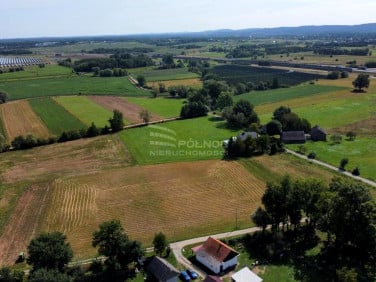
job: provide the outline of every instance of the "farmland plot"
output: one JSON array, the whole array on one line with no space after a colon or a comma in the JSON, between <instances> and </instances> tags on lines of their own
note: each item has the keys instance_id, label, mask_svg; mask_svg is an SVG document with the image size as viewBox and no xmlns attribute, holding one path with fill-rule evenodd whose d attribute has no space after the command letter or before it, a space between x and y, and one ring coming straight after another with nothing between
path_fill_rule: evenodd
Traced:
<instances>
[{"instance_id":1,"label":"farmland plot","mask_svg":"<svg viewBox=\"0 0 376 282\"><path fill-rule=\"evenodd\" d=\"M192 163L179 163L126 168L98 174L67 179L58 179L52 183L52 199L42 226L43 231L59 230L67 234L68 239L78 257L83 257L94 255L95 251L91 246L91 235L101 222L113 219L120 219L128 235L149 245L155 233L162 231L172 240L187 238L194 236L217 232L234 228L236 212L238 213L238 227L245 227L250 225L249 215L260 205L260 200L265 188L265 183L247 172L242 165L235 162L213 161L204 161Z\"/></svg>"},{"instance_id":2,"label":"farmland plot","mask_svg":"<svg viewBox=\"0 0 376 282\"><path fill-rule=\"evenodd\" d=\"M109 110L102 107L87 97L81 96L67 96L63 97L55 97L54 99L61 105L65 108L72 114L85 124L85 125L90 126L93 121L97 127L104 127L105 125L109 125L108 121L113 115L112 111Z\"/></svg>"},{"instance_id":3,"label":"farmland plot","mask_svg":"<svg viewBox=\"0 0 376 282\"><path fill-rule=\"evenodd\" d=\"M128 102L124 99L119 97L109 96L90 96L90 99L107 109L113 111L114 109L118 110L123 113L123 117L128 121L132 123L139 123L143 122L139 115L143 108L137 105ZM163 119L163 118L153 113L152 112L150 121Z\"/></svg>"},{"instance_id":4,"label":"farmland plot","mask_svg":"<svg viewBox=\"0 0 376 282\"><path fill-rule=\"evenodd\" d=\"M16 137L22 135L26 135L31 134L38 138L47 138L50 134L47 128L40 118L34 112L29 104L25 99L21 101L9 102L5 104L0 105L1 116L4 123L4 128L8 137L8 141L12 141Z\"/></svg>"},{"instance_id":5,"label":"farmland plot","mask_svg":"<svg viewBox=\"0 0 376 282\"><path fill-rule=\"evenodd\" d=\"M63 107L56 103L52 98L48 97L42 97L40 98L30 99L29 102L33 109L43 121L47 126L51 133L57 136L65 131L78 130L86 127L82 122L72 115Z\"/></svg>"}]
</instances>

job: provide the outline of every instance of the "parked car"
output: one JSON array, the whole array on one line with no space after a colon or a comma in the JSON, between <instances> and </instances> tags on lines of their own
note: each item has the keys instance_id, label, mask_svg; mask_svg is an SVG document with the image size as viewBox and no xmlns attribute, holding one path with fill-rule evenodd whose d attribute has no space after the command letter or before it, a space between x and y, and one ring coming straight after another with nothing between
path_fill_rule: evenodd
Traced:
<instances>
[{"instance_id":1,"label":"parked car","mask_svg":"<svg viewBox=\"0 0 376 282\"><path fill-rule=\"evenodd\" d=\"M186 270L188 271L186 271L192 280L193 279L197 279L198 278L198 274L193 270L189 269Z\"/></svg>"},{"instance_id":2,"label":"parked car","mask_svg":"<svg viewBox=\"0 0 376 282\"><path fill-rule=\"evenodd\" d=\"M181 271L180 275L182 280L186 282L190 281L191 280L190 277L186 271Z\"/></svg>"}]
</instances>

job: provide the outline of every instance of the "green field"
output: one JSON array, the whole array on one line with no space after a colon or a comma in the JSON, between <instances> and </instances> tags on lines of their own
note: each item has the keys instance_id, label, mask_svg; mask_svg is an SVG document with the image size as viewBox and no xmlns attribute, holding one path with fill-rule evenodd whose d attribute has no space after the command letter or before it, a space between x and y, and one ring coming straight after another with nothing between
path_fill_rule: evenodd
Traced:
<instances>
[{"instance_id":1,"label":"green field","mask_svg":"<svg viewBox=\"0 0 376 282\"><path fill-rule=\"evenodd\" d=\"M234 101L237 101L241 99L247 100L255 106L263 104L270 103L286 101L292 99L322 94L337 91L342 89L346 89L346 87L329 86L319 85L304 84L299 86L288 88L282 88L273 90L259 91L255 91L245 94L234 96Z\"/></svg>"},{"instance_id":2,"label":"green field","mask_svg":"<svg viewBox=\"0 0 376 282\"><path fill-rule=\"evenodd\" d=\"M191 72L189 72L187 68L164 69L158 70L160 69L153 69L149 68L145 68L130 70L130 72L134 74L134 75L136 79L137 75L141 74L145 76L147 82L159 81L174 80L186 79L199 77L199 75L195 73Z\"/></svg>"},{"instance_id":3,"label":"green field","mask_svg":"<svg viewBox=\"0 0 376 282\"><path fill-rule=\"evenodd\" d=\"M375 172L376 162L375 154L376 148L376 143L374 138L357 138L356 140L352 141L343 140L340 144L333 145L330 141L326 142L308 142L303 146L307 148L307 152L316 152L316 159L323 161L338 167L342 158L349 158L349 163L346 167L347 170L352 171L355 167L359 168L361 176L365 177L372 180L376 180L376 170ZM287 147L297 151L299 145L289 145Z\"/></svg>"},{"instance_id":4,"label":"green field","mask_svg":"<svg viewBox=\"0 0 376 282\"><path fill-rule=\"evenodd\" d=\"M57 65L45 65L44 69L39 67L40 66L28 66L24 67L24 71L14 72L8 72L0 74L0 81L11 80L24 79L28 79L45 77L70 76L72 73L72 69L65 67L64 67Z\"/></svg>"},{"instance_id":5,"label":"green field","mask_svg":"<svg viewBox=\"0 0 376 282\"><path fill-rule=\"evenodd\" d=\"M109 125L108 120L112 117L113 113L110 111L100 106L91 100L87 97L83 96L66 96L62 97L55 97L56 101L87 126L90 126L93 121L97 127L104 127L105 125Z\"/></svg>"},{"instance_id":6,"label":"green field","mask_svg":"<svg viewBox=\"0 0 376 282\"><path fill-rule=\"evenodd\" d=\"M168 118L169 117L175 117L180 115L180 111L184 100L180 99L166 98L142 98L129 97L125 98L127 101L140 106L162 117Z\"/></svg>"},{"instance_id":7,"label":"green field","mask_svg":"<svg viewBox=\"0 0 376 282\"><path fill-rule=\"evenodd\" d=\"M237 135L236 131L229 130L224 127L224 121L211 117L203 117L201 118L191 119L172 122L128 130L121 132L120 136L126 145L137 164L151 164L184 161L190 161L214 159L221 159L223 155L222 141L232 136Z\"/></svg>"},{"instance_id":8,"label":"green field","mask_svg":"<svg viewBox=\"0 0 376 282\"><path fill-rule=\"evenodd\" d=\"M70 77L41 78L10 81L0 81L0 90L6 91L9 95L9 99L12 100L45 96L67 95L78 94L105 94L121 96L147 96L151 94L147 91L145 91L135 88L129 81L127 77L113 77L107 78L101 77L79 76L75 75Z\"/></svg>"},{"instance_id":9,"label":"green field","mask_svg":"<svg viewBox=\"0 0 376 282\"><path fill-rule=\"evenodd\" d=\"M66 109L57 103L51 97L46 97L40 98L30 99L29 102L33 109L46 125L51 133L58 136L65 131L76 130L81 129L87 126L84 124L74 116L69 113Z\"/></svg>"}]
</instances>

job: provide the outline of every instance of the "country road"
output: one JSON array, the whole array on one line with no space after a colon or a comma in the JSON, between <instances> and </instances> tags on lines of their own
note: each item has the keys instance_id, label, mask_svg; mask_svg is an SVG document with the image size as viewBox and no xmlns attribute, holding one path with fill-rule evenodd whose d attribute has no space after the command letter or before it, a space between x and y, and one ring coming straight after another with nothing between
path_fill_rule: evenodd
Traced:
<instances>
[{"instance_id":1,"label":"country road","mask_svg":"<svg viewBox=\"0 0 376 282\"><path fill-rule=\"evenodd\" d=\"M339 168L321 161L320 161L313 159L308 159L307 156L300 154L288 149L286 149L286 153L288 153L297 157L307 160L307 161L324 167L329 169L340 173L344 175L352 178L362 182L369 185L373 187L376 187L376 182L370 180L359 176L356 176L349 172L340 170Z\"/></svg>"}]
</instances>

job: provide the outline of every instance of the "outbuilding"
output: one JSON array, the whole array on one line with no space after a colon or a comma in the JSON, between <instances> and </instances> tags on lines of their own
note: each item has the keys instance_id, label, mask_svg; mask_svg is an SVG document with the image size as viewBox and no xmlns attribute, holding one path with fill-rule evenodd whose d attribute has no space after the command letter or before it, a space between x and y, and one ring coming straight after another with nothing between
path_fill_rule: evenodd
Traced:
<instances>
[{"instance_id":1,"label":"outbuilding","mask_svg":"<svg viewBox=\"0 0 376 282\"><path fill-rule=\"evenodd\" d=\"M303 143L307 142L306 141L306 137L304 131L283 131L281 137L281 141L286 144Z\"/></svg>"},{"instance_id":2,"label":"outbuilding","mask_svg":"<svg viewBox=\"0 0 376 282\"><path fill-rule=\"evenodd\" d=\"M234 282L261 282L264 280L261 278L252 271L247 267L245 267L243 268L231 276L231 281Z\"/></svg>"},{"instance_id":3,"label":"outbuilding","mask_svg":"<svg viewBox=\"0 0 376 282\"><path fill-rule=\"evenodd\" d=\"M209 237L204 244L193 249L196 256L196 260L202 264L214 273L217 274L221 273L229 269L233 268L237 265L239 253L224 243L212 237Z\"/></svg>"},{"instance_id":4,"label":"outbuilding","mask_svg":"<svg viewBox=\"0 0 376 282\"><path fill-rule=\"evenodd\" d=\"M313 127L310 132L312 142L313 141L326 141L327 139L327 133L322 128L317 125Z\"/></svg>"},{"instance_id":5,"label":"outbuilding","mask_svg":"<svg viewBox=\"0 0 376 282\"><path fill-rule=\"evenodd\" d=\"M150 261L146 267L148 272L159 282L178 282L179 271L173 266L168 262L160 257L154 256Z\"/></svg>"}]
</instances>

